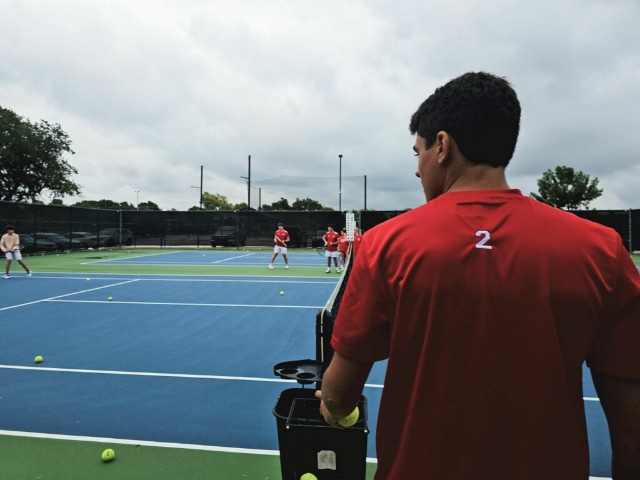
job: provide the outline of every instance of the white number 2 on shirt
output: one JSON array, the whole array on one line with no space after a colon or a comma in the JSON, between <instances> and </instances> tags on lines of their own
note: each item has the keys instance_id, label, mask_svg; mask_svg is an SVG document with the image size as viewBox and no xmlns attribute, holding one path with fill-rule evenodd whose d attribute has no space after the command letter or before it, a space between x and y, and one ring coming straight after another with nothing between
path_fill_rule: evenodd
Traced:
<instances>
[{"instance_id":1,"label":"white number 2 on shirt","mask_svg":"<svg viewBox=\"0 0 640 480\"><path fill-rule=\"evenodd\" d=\"M481 240L476 243L475 247L481 249L491 249L494 248L490 245L486 245L486 244L490 239L490 233L485 230L481 230L476 232L476 237L483 237Z\"/></svg>"}]
</instances>

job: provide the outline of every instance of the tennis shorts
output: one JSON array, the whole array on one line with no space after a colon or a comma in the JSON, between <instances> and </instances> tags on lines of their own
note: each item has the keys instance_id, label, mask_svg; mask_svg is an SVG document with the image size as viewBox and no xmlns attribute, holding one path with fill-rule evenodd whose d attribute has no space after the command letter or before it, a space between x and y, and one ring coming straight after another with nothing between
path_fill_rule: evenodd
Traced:
<instances>
[{"instance_id":1,"label":"tennis shorts","mask_svg":"<svg viewBox=\"0 0 640 480\"><path fill-rule=\"evenodd\" d=\"M7 251L5 254L7 260L22 260L22 256L20 251Z\"/></svg>"},{"instance_id":2,"label":"tennis shorts","mask_svg":"<svg viewBox=\"0 0 640 480\"><path fill-rule=\"evenodd\" d=\"M325 250L325 256L328 258L337 258L339 257L339 253L336 249L336 251L333 251Z\"/></svg>"},{"instance_id":3,"label":"tennis shorts","mask_svg":"<svg viewBox=\"0 0 640 480\"><path fill-rule=\"evenodd\" d=\"M274 253L288 254L287 253L287 247L286 247L275 245L274 248Z\"/></svg>"}]
</instances>

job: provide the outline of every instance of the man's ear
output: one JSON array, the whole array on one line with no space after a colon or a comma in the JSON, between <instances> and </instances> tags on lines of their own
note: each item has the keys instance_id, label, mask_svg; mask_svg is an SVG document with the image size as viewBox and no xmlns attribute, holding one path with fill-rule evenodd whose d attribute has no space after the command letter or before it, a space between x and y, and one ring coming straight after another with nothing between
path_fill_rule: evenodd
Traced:
<instances>
[{"instance_id":1,"label":"man's ear","mask_svg":"<svg viewBox=\"0 0 640 480\"><path fill-rule=\"evenodd\" d=\"M453 140L451 136L445 131L439 131L436 136L436 147L437 161L440 165L444 165L449 162L452 152L452 144Z\"/></svg>"}]
</instances>

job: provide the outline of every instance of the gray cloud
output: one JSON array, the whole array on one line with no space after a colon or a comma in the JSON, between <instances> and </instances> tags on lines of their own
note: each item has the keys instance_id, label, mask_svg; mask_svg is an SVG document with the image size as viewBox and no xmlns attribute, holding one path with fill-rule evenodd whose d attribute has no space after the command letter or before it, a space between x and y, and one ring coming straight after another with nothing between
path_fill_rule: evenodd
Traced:
<instances>
[{"instance_id":1,"label":"gray cloud","mask_svg":"<svg viewBox=\"0 0 640 480\"><path fill-rule=\"evenodd\" d=\"M68 159L78 170L84 198L135 202L138 189L140 201L154 201L164 209L185 209L197 204L201 164L205 168L204 189L238 202L246 200L247 155L252 155L252 205L256 206L259 187L263 203L309 196L336 208L338 203L338 154L343 154L343 208L362 208L364 199L363 178L367 176L367 205L376 209L405 209L423 203L407 126L411 113L438 85L468 70L484 70L506 76L517 88L523 107L522 134L509 173L510 183L528 194L543 171L564 163L598 177L605 194L592 205L599 208L640 208L636 185L640 150L634 136L640 118L637 91L640 75L638 19L640 7L636 0L543 0L529 4L501 0L448 2L384 1L325 2L245 1L101 1L15 2L0 0L0 104L34 121L42 119L61 124L73 140L76 154ZM280 182L259 182L284 176Z\"/></svg>"}]
</instances>

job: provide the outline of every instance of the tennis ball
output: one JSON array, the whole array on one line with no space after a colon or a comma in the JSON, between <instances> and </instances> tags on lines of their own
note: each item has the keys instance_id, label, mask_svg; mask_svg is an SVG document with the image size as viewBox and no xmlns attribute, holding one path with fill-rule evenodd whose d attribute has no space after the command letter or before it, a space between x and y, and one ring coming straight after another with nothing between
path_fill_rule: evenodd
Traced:
<instances>
[{"instance_id":1,"label":"tennis ball","mask_svg":"<svg viewBox=\"0 0 640 480\"><path fill-rule=\"evenodd\" d=\"M107 299L108 301L112 301L113 299L110 295Z\"/></svg>"},{"instance_id":2,"label":"tennis ball","mask_svg":"<svg viewBox=\"0 0 640 480\"><path fill-rule=\"evenodd\" d=\"M115 457L115 453L113 449L105 449L102 453L101 457L103 462L108 462L112 461Z\"/></svg>"},{"instance_id":3,"label":"tennis ball","mask_svg":"<svg viewBox=\"0 0 640 480\"><path fill-rule=\"evenodd\" d=\"M356 407L350 414L343 418L338 421L339 424L344 427L350 427L354 425L358 420L359 416L359 409L356 405Z\"/></svg>"},{"instance_id":4,"label":"tennis ball","mask_svg":"<svg viewBox=\"0 0 640 480\"><path fill-rule=\"evenodd\" d=\"M281 290L280 293L280 295L284 295L284 291Z\"/></svg>"},{"instance_id":5,"label":"tennis ball","mask_svg":"<svg viewBox=\"0 0 640 480\"><path fill-rule=\"evenodd\" d=\"M90 278L87 278L86 281L90 281Z\"/></svg>"},{"instance_id":6,"label":"tennis ball","mask_svg":"<svg viewBox=\"0 0 640 480\"><path fill-rule=\"evenodd\" d=\"M43 357L39 355L35 357L34 360L35 363L42 363L43 361Z\"/></svg>"},{"instance_id":7,"label":"tennis ball","mask_svg":"<svg viewBox=\"0 0 640 480\"><path fill-rule=\"evenodd\" d=\"M304 473L300 478L300 480L318 480L316 476L314 474L310 473Z\"/></svg>"}]
</instances>

